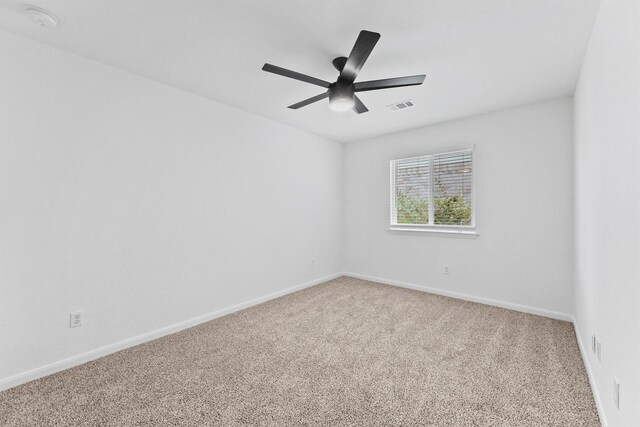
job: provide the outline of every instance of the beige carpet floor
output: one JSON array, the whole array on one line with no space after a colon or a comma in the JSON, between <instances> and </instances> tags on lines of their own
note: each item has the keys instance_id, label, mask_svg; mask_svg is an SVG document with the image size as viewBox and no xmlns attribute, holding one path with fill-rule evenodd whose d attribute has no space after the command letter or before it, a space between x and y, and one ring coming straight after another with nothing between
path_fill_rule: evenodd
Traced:
<instances>
[{"instance_id":1,"label":"beige carpet floor","mask_svg":"<svg viewBox=\"0 0 640 427\"><path fill-rule=\"evenodd\" d=\"M0 394L0 426L250 426L599 426L599 421L571 323L350 278L340 278L197 326L12 389Z\"/></svg>"}]
</instances>

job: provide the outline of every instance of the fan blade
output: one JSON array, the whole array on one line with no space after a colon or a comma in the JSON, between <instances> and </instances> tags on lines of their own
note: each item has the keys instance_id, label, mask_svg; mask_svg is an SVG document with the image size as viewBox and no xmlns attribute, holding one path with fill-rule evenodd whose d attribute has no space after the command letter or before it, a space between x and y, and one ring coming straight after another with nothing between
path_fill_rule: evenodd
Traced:
<instances>
[{"instance_id":1,"label":"fan blade","mask_svg":"<svg viewBox=\"0 0 640 427\"><path fill-rule=\"evenodd\" d=\"M309 76L293 71L283 68L266 63L265 63L261 70L276 74L298 80L320 86L326 88L330 86L329 82Z\"/></svg>"},{"instance_id":2,"label":"fan blade","mask_svg":"<svg viewBox=\"0 0 640 427\"><path fill-rule=\"evenodd\" d=\"M426 76L424 75L417 75L411 76L377 80L354 83L354 91L358 92L374 90L400 87L418 85L422 84Z\"/></svg>"},{"instance_id":3,"label":"fan blade","mask_svg":"<svg viewBox=\"0 0 640 427\"><path fill-rule=\"evenodd\" d=\"M359 35L340 75L340 79L349 83L353 83L361 69L380 37L379 33L362 30Z\"/></svg>"},{"instance_id":4,"label":"fan blade","mask_svg":"<svg viewBox=\"0 0 640 427\"><path fill-rule=\"evenodd\" d=\"M321 94L307 99L299 102L295 104L289 106L288 108L293 109L298 109L305 106L310 104L328 97L329 93L328 91L326 92Z\"/></svg>"},{"instance_id":5,"label":"fan blade","mask_svg":"<svg viewBox=\"0 0 640 427\"><path fill-rule=\"evenodd\" d=\"M353 109L355 112L359 114L364 113L369 111L368 109L357 96L354 96L354 105Z\"/></svg>"}]
</instances>

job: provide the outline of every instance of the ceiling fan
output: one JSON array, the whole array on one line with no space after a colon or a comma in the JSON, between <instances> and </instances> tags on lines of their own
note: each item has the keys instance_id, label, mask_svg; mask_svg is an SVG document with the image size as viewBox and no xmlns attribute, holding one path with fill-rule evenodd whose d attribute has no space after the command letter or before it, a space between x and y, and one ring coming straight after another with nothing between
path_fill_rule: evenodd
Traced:
<instances>
[{"instance_id":1,"label":"ceiling fan","mask_svg":"<svg viewBox=\"0 0 640 427\"><path fill-rule=\"evenodd\" d=\"M328 89L324 93L299 102L288 107L292 109L298 109L328 97L330 105L335 111L345 111L352 109L359 114L369 111L355 93L359 92L417 85L422 85L426 75L419 75L384 79L360 82L354 82L361 69L380 37L379 33L362 30L359 35L349 57L337 57L331 63L340 73L336 81L332 83L270 64L265 63L262 70L316 85Z\"/></svg>"}]
</instances>

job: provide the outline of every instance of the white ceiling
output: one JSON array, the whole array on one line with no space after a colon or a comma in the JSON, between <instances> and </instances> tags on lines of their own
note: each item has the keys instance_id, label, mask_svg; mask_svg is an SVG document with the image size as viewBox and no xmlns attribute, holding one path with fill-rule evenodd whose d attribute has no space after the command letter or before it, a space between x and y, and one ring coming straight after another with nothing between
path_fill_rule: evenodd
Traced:
<instances>
[{"instance_id":1,"label":"white ceiling","mask_svg":"<svg viewBox=\"0 0 640 427\"><path fill-rule=\"evenodd\" d=\"M29 1L0 0L0 28L150 79L187 91L335 140L345 142L572 94L600 0L408 0L404 1L340 0L307 1L297 0L38 0ZM428 77L422 86L368 92L358 95L371 111L360 115L331 111L326 100L298 110L289 110L286 106L322 92L322 88L261 71L262 64L267 62L333 82L338 75L330 62L335 56L348 55L358 34L363 28L383 35L361 72L358 81L425 73ZM21 12L25 4L34 4L53 12L59 19L58 29L46 29L34 24ZM412 98L417 107L393 112L384 106Z\"/></svg>"}]
</instances>

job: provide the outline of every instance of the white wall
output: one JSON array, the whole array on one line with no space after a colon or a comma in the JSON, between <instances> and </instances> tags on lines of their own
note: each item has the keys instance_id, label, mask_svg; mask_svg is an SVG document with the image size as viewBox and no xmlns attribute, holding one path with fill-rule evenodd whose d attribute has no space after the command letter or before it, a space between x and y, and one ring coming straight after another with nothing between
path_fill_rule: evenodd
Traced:
<instances>
[{"instance_id":1,"label":"white wall","mask_svg":"<svg viewBox=\"0 0 640 427\"><path fill-rule=\"evenodd\" d=\"M0 301L0 380L74 355L337 272L341 271L342 219L342 145L5 33L0 33ZM84 310L84 328L69 329L69 311Z\"/></svg>"},{"instance_id":2,"label":"white wall","mask_svg":"<svg viewBox=\"0 0 640 427\"><path fill-rule=\"evenodd\" d=\"M348 144L345 153L345 242L346 270L354 273L526 306L567 315L573 312L572 106L569 98L517 108ZM476 210L477 230L481 235L474 239L398 234L389 232L389 160L474 144L475 144ZM450 275L444 275L443 266L450 266Z\"/></svg>"},{"instance_id":3,"label":"white wall","mask_svg":"<svg viewBox=\"0 0 640 427\"><path fill-rule=\"evenodd\" d=\"M640 426L640 3L636 0L603 0L601 5L575 94L576 225L576 320L582 344L588 355L586 360L595 381L595 391L600 400L608 426ZM590 348L590 335L596 333L602 344L602 361L598 362ZM620 409L615 408L613 400L613 377L620 382Z\"/></svg>"}]
</instances>

